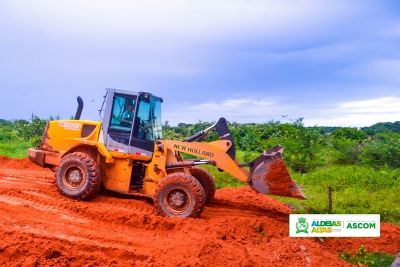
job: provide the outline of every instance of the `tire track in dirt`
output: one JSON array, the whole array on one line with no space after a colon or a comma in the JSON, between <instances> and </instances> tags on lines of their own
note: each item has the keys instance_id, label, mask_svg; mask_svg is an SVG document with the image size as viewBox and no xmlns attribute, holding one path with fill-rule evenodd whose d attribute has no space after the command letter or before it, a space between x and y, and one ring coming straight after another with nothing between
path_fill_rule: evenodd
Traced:
<instances>
[{"instance_id":1,"label":"tire track in dirt","mask_svg":"<svg viewBox=\"0 0 400 267\"><path fill-rule=\"evenodd\" d=\"M153 235L148 233L132 234L128 231L126 226L113 223L106 221L95 220L75 213L66 213L66 211L58 209L57 205L52 206L36 200L32 201L33 198L28 196L20 197L9 196L21 194L0 194L0 203L9 204L8 206L2 205L0 211L4 223L7 221L11 222L10 228L20 232L37 235L41 235L45 237L63 239L72 242L90 242L96 245L108 246L114 248L123 248L130 251L131 245L140 244L142 239L149 239ZM97 229L113 229L112 233L101 231ZM30 213L35 216L26 215ZM7 214L14 214L8 217ZM140 241L135 242L136 238Z\"/></svg>"},{"instance_id":2,"label":"tire track in dirt","mask_svg":"<svg viewBox=\"0 0 400 267\"><path fill-rule=\"evenodd\" d=\"M103 202L104 196L100 196L95 200L87 202L82 202L69 199L58 194L58 192L53 190L52 194L46 194L45 190L30 189L26 190L4 190L0 189L0 202L6 201L5 196L8 196L9 201L17 202L21 205L27 205L31 207L42 211L63 214L63 216L69 216L73 218L78 218L80 217L89 219L96 223L102 221L122 224L143 229L153 229L166 230L174 227L174 223L168 222L167 219L155 216L155 211L153 206L141 200L123 199L107 200Z\"/></svg>"},{"instance_id":3,"label":"tire track in dirt","mask_svg":"<svg viewBox=\"0 0 400 267\"><path fill-rule=\"evenodd\" d=\"M150 238L152 235L142 233L134 235L126 231L126 230L123 226L113 225L113 233L101 231L97 229L107 229L111 227L111 224L103 223L95 223L92 221L87 219L83 220L71 220L71 217L64 216L56 214L48 214L47 212L46 216L35 215L35 217L28 220L24 217L11 217L3 216L3 219L13 223L10 225L4 224L7 228L11 228L16 231L50 238L54 238L66 240L72 242L89 242L96 246L105 247L116 248L128 250L132 250L132 245L141 244L141 238ZM13 209L8 209L8 211L13 212ZM48 220L52 221L50 224Z\"/></svg>"}]
</instances>

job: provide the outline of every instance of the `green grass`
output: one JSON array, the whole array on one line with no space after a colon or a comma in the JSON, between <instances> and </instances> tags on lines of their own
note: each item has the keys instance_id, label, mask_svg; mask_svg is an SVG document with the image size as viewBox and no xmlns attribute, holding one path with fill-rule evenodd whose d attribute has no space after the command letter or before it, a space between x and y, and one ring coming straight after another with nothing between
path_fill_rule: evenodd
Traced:
<instances>
[{"instance_id":1,"label":"green grass","mask_svg":"<svg viewBox=\"0 0 400 267\"><path fill-rule=\"evenodd\" d=\"M18 158L22 158L27 157L27 149L31 147L33 147L33 145L31 141L22 141L18 138L13 130L12 126L7 124L5 125L0 125L0 155L10 157Z\"/></svg>"},{"instance_id":2,"label":"green grass","mask_svg":"<svg viewBox=\"0 0 400 267\"><path fill-rule=\"evenodd\" d=\"M375 267L391 266L391 265L395 258L394 256L385 253L369 252L367 251L364 246L361 246L358 251L354 254L353 255L348 252L340 253L339 255L339 259L344 260L352 264L360 266L360 265L364 266Z\"/></svg>"},{"instance_id":3,"label":"green grass","mask_svg":"<svg viewBox=\"0 0 400 267\"><path fill-rule=\"evenodd\" d=\"M28 141L22 141L16 140L14 141L8 141L6 142L0 141L0 155L9 157L18 158L23 158L27 157L27 149L34 146L33 145L32 143Z\"/></svg>"},{"instance_id":4,"label":"green grass","mask_svg":"<svg viewBox=\"0 0 400 267\"><path fill-rule=\"evenodd\" d=\"M303 201L284 198L280 199L293 204L297 207L297 212L316 213L328 213L327 189L329 186L333 187L332 201L333 205L332 213L346 213L355 214L360 213L375 214L381 214L381 220L391 222L400 225L400 198L397 196L400 191L400 169L391 169L375 170L369 167L352 165L350 166L331 166L306 174L291 173L293 177L304 190L304 192L308 199Z\"/></svg>"}]
</instances>

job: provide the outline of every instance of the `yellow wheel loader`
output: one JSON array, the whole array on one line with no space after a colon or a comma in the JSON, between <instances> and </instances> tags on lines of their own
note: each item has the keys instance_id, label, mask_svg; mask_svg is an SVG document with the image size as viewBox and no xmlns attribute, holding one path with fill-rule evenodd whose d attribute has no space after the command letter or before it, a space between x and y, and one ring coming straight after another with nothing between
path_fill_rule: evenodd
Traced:
<instances>
[{"instance_id":1,"label":"yellow wheel loader","mask_svg":"<svg viewBox=\"0 0 400 267\"><path fill-rule=\"evenodd\" d=\"M49 122L44 132L40 145L36 148L29 149L28 154L32 161L42 166L55 170L56 185L60 193L71 198L81 200L89 199L95 196L102 184L106 190L132 195L143 195L153 198L155 207L161 215L172 217L199 217L205 204L213 199L215 192L215 182L213 177L207 170L195 166L203 164L210 164L238 179L247 183L257 192L297 198L304 198L303 194L291 177L282 158L282 150L280 146L268 150L251 162L241 164L235 160L235 151L234 140L229 130L225 119L221 118L213 125L182 141L162 139L161 98L145 92L134 92L116 89L107 89L101 110L102 122L96 121L80 120L83 104L82 98L78 97L78 108L74 120L62 120ZM219 134L219 140L211 142L201 142L208 133L214 130ZM194 159L187 159L182 154L191 155Z\"/></svg>"}]
</instances>

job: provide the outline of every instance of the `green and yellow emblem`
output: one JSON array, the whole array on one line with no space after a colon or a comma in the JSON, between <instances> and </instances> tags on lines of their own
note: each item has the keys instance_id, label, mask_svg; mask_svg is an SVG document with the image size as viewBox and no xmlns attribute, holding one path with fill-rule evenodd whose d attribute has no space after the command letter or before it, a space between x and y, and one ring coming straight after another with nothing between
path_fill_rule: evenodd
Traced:
<instances>
[{"instance_id":1,"label":"green and yellow emblem","mask_svg":"<svg viewBox=\"0 0 400 267\"><path fill-rule=\"evenodd\" d=\"M298 218L298 222L296 224L296 234L301 233L307 233L308 235L308 227L309 225L307 221L306 222L306 218Z\"/></svg>"}]
</instances>

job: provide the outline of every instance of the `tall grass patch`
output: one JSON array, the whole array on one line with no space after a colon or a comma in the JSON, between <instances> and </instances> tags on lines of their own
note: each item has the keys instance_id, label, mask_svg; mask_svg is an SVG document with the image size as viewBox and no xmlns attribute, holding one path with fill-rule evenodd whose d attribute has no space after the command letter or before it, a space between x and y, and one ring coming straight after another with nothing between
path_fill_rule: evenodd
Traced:
<instances>
[{"instance_id":1,"label":"tall grass patch","mask_svg":"<svg viewBox=\"0 0 400 267\"><path fill-rule=\"evenodd\" d=\"M387 168L379 170L374 169L370 167L354 165L348 166L340 166L331 166L317 170L311 173L304 174L292 173L294 178L303 189L308 199L303 201L293 200L285 198L285 201L295 204L299 212L318 213L328 213L328 208L327 191L329 186L333 188L333 208L332 213L343 213L356 214L360 213L375 214L381 214L381 220L400 224L400 200L399 196L400 188L400 170Z\"/></svg>"}]
</instances>

